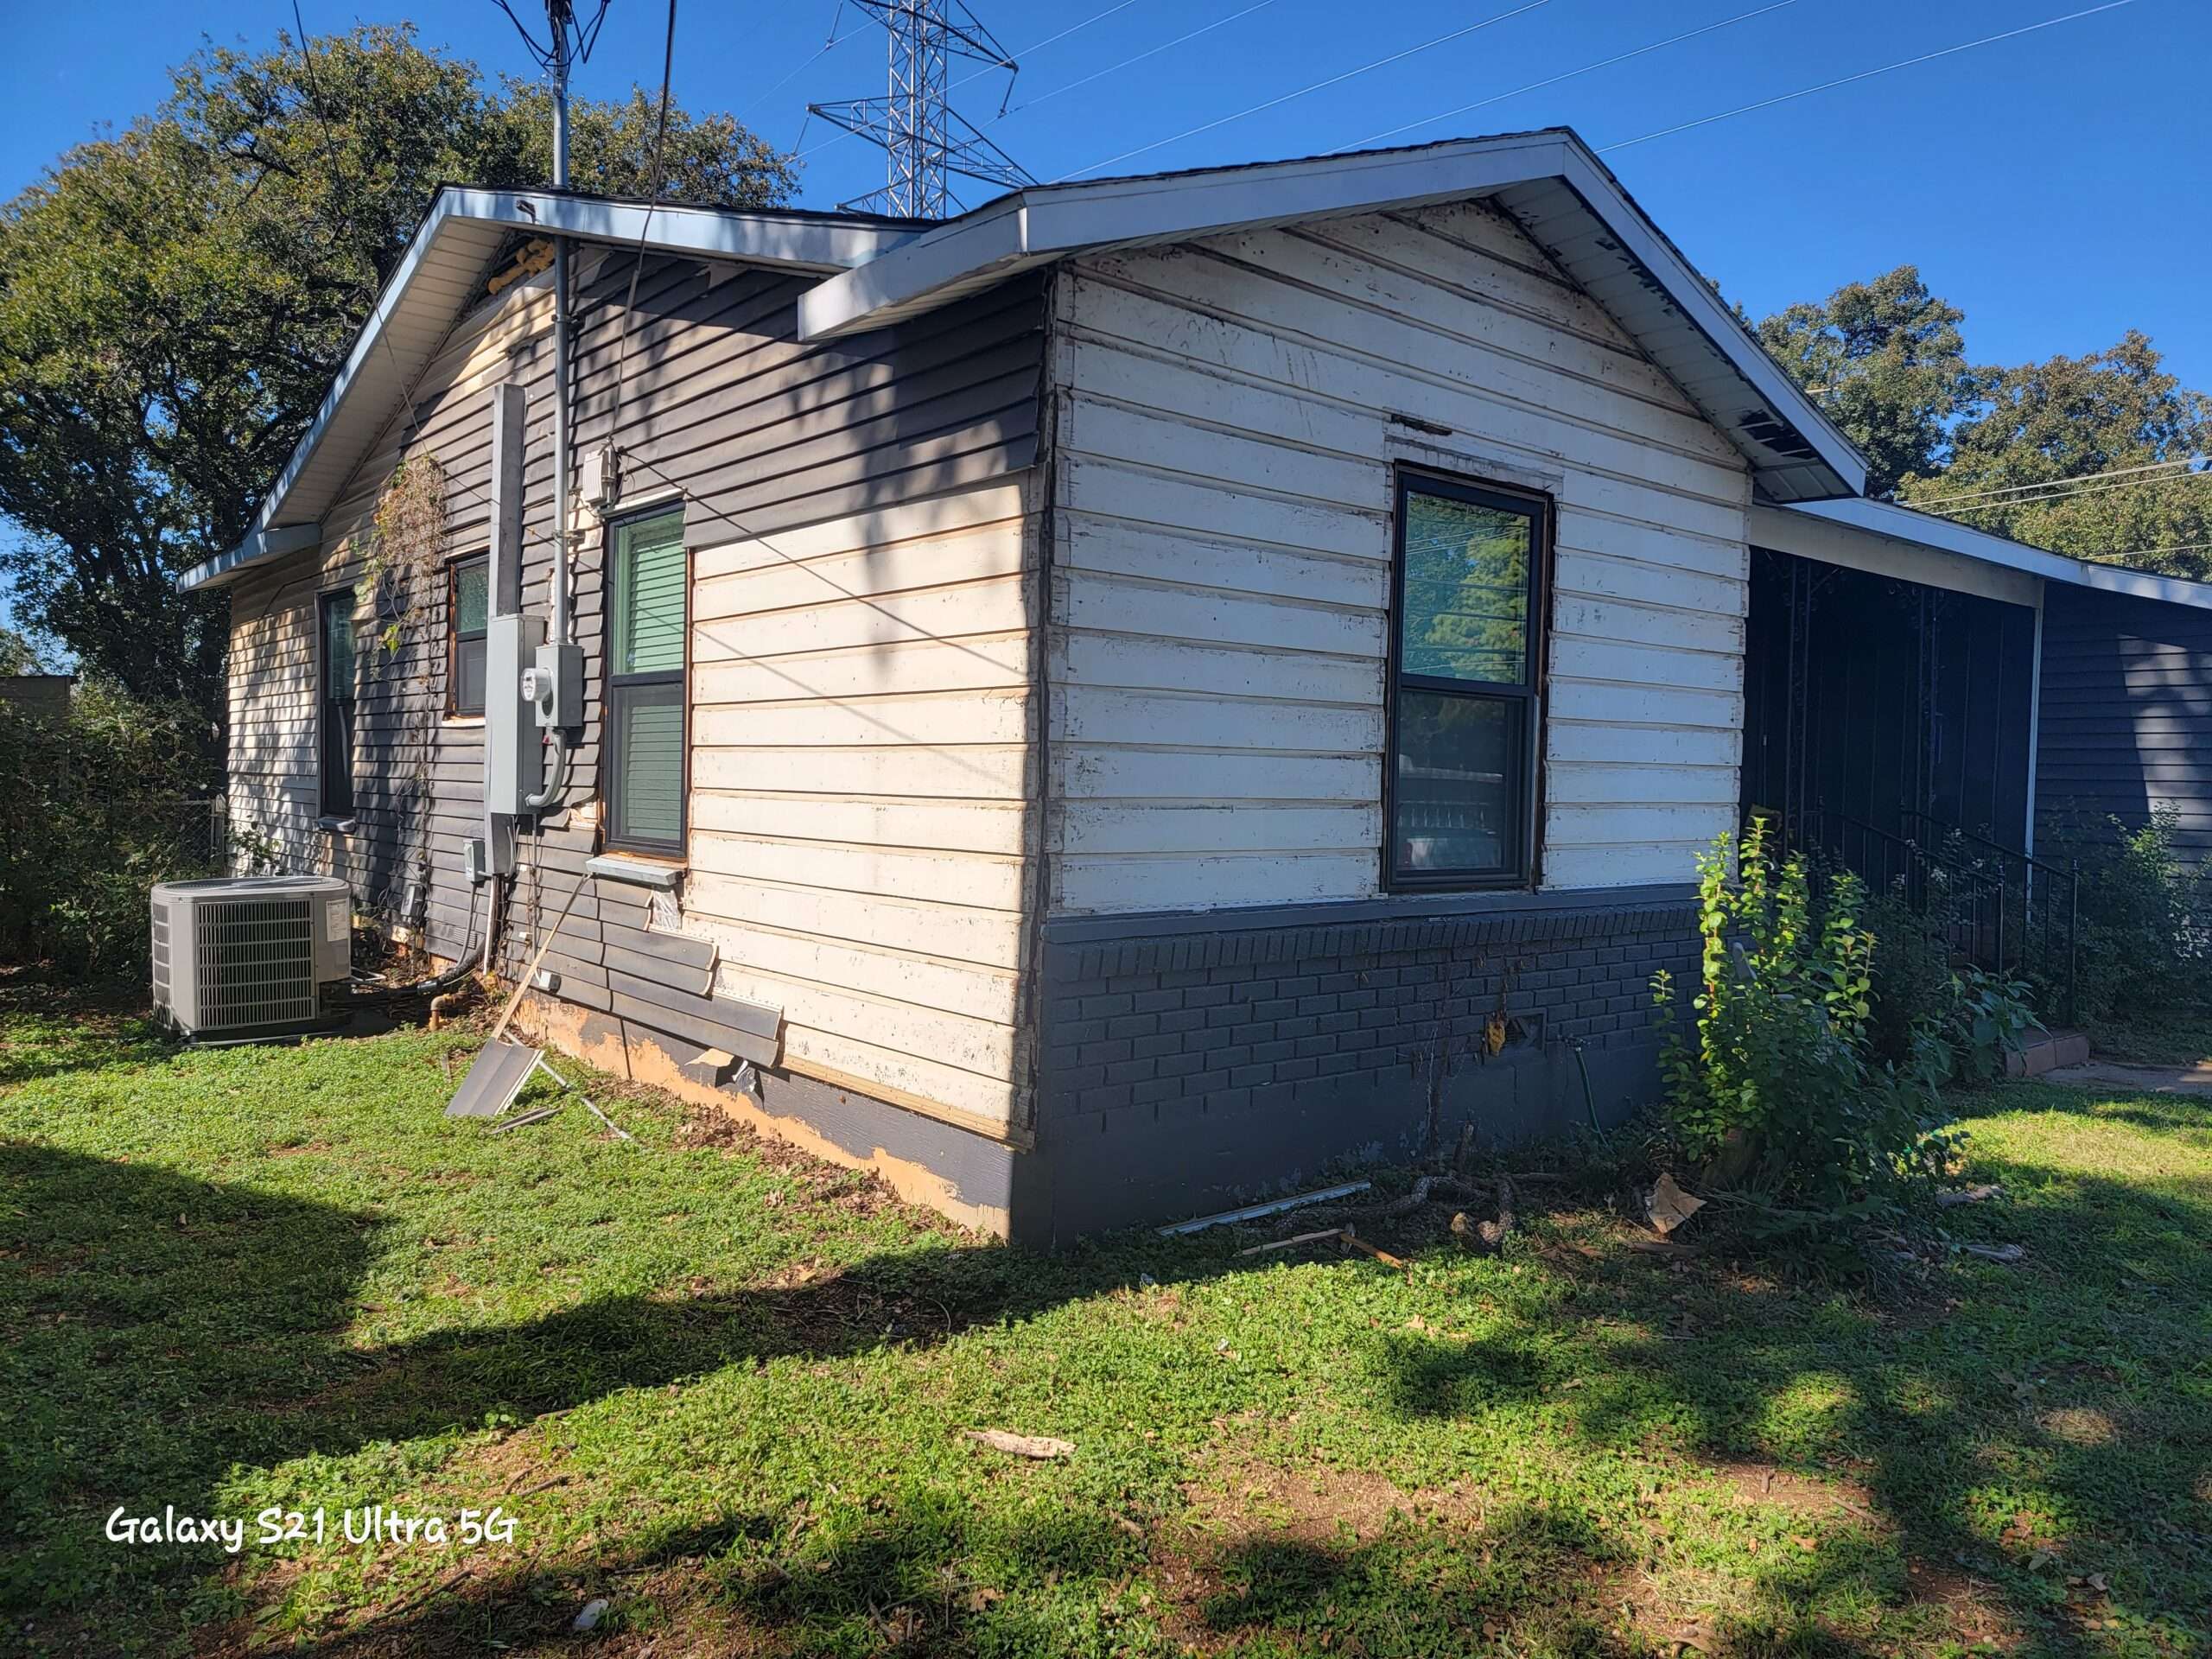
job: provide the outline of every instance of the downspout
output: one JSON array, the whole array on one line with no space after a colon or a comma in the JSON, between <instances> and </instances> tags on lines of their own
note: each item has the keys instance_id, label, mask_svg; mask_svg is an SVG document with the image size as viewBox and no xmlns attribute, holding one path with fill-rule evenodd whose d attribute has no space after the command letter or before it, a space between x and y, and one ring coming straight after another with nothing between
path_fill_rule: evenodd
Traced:
<instances>
[{"instance_id":1,"label":"downspout","mask_svg":"<svg viewBox=\"0 0 2212 1659\"><path fill-rule=\"evenodd\" d=\"M555 487L550 636L556 646L572 643L569 556L570 431L569 247L566 236L554 235L553 374L555 384ZM568 51L566 33L555 26L553 188L564 192L569 184ZM556 725L549 729L553 761L551 779L524 798L525 806L541 814L559 801L565 791L571 762L567 731Z\"/></svg>"}]
</instances>

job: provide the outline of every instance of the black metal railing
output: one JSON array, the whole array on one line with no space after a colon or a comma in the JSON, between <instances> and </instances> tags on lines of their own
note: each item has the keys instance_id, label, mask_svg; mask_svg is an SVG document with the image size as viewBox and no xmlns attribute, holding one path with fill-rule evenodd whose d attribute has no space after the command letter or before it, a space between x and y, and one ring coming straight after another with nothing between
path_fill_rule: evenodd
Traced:
<instances>
[{"instance_id":1,"label":"black metal railing","mask_svg":"<svg viewBox=\"0 0 2212 1659\"><path fill-rule=\"evenodd\" d=\"M1824 857L1858 875L1872 890L1896 893L1952 952L1986 970L2026 982L2040 1012L2070 1023L2075 1017L2079 882L2075 871L2005 848L1914 810L1901 814L1901 823L1923 827L1920 835L1890 830L1821 805L1808 810L1796 824L1783 826L1783 838L1790 849Z\"/></svg>"},{"instance_id":2,"label":"black metal railing","mask_svg":"<svg viewBox=\"0 0 2212 1659\"><path fill-rule=\"evenodd\" d=\"M1944 848L1947 855L1993 876L1998 883L2005 931L1995 961L1983 965L2029 982L2046 1017L2054 1013L2068 1024L2076 1018L2080 876L2076 860L2063 865L2035 856L1919 810L1901 807L1900 819L1917 838Z\"/></svg>"}]
</instances>

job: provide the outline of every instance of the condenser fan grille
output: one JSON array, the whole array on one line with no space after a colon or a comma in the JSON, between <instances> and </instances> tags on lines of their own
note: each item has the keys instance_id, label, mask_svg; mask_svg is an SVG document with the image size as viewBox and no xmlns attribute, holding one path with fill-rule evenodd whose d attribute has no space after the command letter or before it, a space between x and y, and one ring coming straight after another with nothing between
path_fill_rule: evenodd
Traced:
<instances>
[{"instance_id":1,"label":"condenser fan grille","mask_svg":"<svg viewBox=\"0 0 2212 1659\"><path fill-rule=\"evenodd\" d=\"M313 1018L317 1012L314 957L314 906L303 898L203 901L198 908L195 949L202 1025L212 1027L253 1026Z\"/></svg>"}]
</instances>

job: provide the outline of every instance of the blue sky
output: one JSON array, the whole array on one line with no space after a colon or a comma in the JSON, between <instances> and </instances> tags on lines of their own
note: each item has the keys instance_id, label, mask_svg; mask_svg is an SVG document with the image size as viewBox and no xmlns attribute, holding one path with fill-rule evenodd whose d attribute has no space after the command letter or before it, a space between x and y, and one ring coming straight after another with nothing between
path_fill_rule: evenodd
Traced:
<instances>
[{"instance_id":1,"label":"blue sky","mask_svg":"<svg viewBox=\"0 0 2212 1659\"><path fill-rule=\"evenodd\" d=\"M2135 0L2121 8L1612 152L1606 160L1692 259L1757 315L1909 259L1967 314L1969 349L1982 360L2010 361L2102 347L2130 325L2145 328L2190 384L2211 386L2212 126L2204 84L2212 66L2212 8L2197 0ZM973 0L1022 66L1009 115L987 130L1041 179L1068 174L1517 8L1526 0L1416 0L1353 7L1329 1L1182 0ZM1404 133L1391 142L1567 123L1601 146L2076 10L2087 0L1796 0L1708 34ZM1764 0L1542 0L1489 27L1132 158L1107 170L1140 171L1322 151L1755 10ZM262 44L291 24L290 0L232 0L221 6L115 1L19 15L1 77L0 188L18 190L71 143L149 108L162 93L166 69L210 33ZM823 55L836 0L760 5L690 0L679 10L677 92L692 108L735 108L776 143L809 149L801 200L823 207L880 182L880 153L804 118L805 102L882 91L882 38L846 6L838 47ZM407 8L301 0L310 31L401 17L489 69L526 67L518 41L490 0L426 0ZM664 8L659 0L615 0L598 54L579 81L591 93L657 82ZM958 89L954 101L980 122L998 111L1005 77L990 73ZM1218 19L1232 19L1198 38L1054 97L1057 88Z\"/></svg>"}]
</instances>

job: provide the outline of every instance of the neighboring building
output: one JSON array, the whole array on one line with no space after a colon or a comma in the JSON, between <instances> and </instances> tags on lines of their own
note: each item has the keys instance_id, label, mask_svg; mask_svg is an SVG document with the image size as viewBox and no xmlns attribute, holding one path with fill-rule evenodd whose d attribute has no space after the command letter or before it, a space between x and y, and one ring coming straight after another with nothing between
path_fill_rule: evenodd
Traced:
<instances>
[{"instance_id":1,"label":"neighboring building","mask_svg":"<svg viewBox=\"0 0 2212 1659\"><path fill-rule=\"evenodd\" d=\"M1030 1241L1223 1207L1318 1178L1333 1163L1616 1117L1654 1088L1649 976L1694 961L1694 859L1752 804L1821 791L1810 743L1850 741L1851 715L1812 713L1806 688L1828 676L1796 564L1878 579L1853 605L1961 616L1927 651L1969 654L1884 721L1974 731L1973 747L1858 767L1859 787L2029 833L2037 630L2050 555L1920 544L1941 522L1859 501L1864 465L1573 134L1553 131L1292 162L1033 188L938 226L845 215L653 208L545 192L445 191L245 544L182 579L232 592L232 813L453 957L476 950L494 913L498 961L518 975L565 907L535 1028L597 1063L704 1097L974 1224ZM514 878L469 886L463 845L485 836L483 768L518 696L484 644L507 611L550 612L550 300L533 240L578 237L574 447L587 475L573 584L588 678L559 810L521 836ZM442 467L447 572L429 648L378 667L382 617L357 593L372 515L404 456ZM527 392L528 427L493 435L502 385ZM1745 760L1747 658L1758 746ZM709 1050L754 1063L727 1081ZM1877 515L1815 518L1821 500Z\"/></svg>"}]
</instances>

